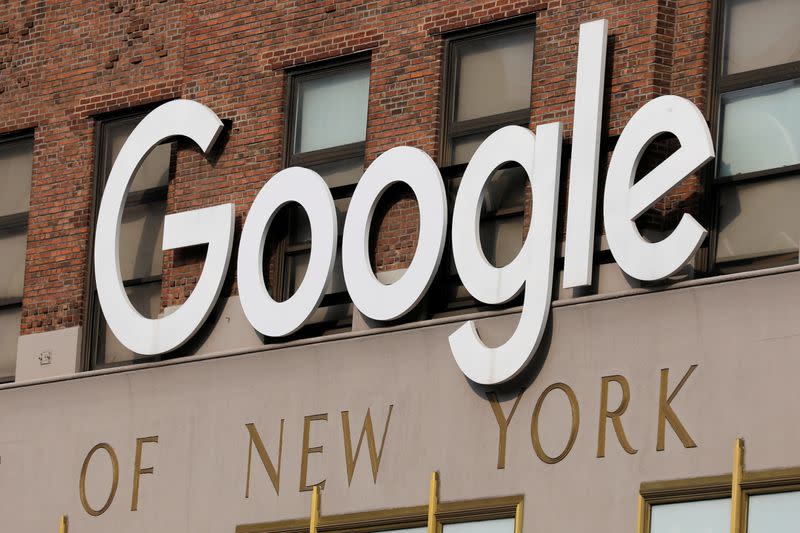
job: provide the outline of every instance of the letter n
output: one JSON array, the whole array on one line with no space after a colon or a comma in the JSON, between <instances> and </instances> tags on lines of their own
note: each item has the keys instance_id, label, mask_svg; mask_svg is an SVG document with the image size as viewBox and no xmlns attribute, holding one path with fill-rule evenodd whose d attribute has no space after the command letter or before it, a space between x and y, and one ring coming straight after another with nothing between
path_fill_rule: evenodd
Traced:
<instances>
[{"instance_id":1,"label":"letter n","mask_svg":"<svg viewBox=\"0 0 800 533\"><path fill-rule=\"evenodd\" d=\"M253 446L255 445L257 452L277 494L279 494L281 464L284 424L284 419L281 418L277 467L276 469L267 452L263 442L256 428L254 423L245 424L249 434L249 442L247 470L245 498L249 498L251 473L252 453Z\"/></svg>"}]
</instances>

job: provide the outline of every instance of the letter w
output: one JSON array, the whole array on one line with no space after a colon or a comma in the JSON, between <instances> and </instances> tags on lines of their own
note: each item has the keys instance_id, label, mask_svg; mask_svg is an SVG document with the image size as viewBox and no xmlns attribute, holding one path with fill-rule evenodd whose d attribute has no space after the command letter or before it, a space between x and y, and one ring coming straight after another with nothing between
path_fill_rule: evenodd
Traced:
<instances>
[{"instance_id":1,"label":"letter w","mask_svg":"<svg viewBox=\"0 0 800 533\"><path fill-rule=\"evenodd\" d=\"M249 498L251 473L252 451L254 444L263 465L270 479L277 494L279 494L280 475L284 424L284 419L281 419L280 428L278 459L278 465L276 469L268 454L254 423L245 424L249 434L249 443L247 469L245 498Z\"/></svg>"},{"instance_id":2,"label":"letter w","mask_svg":"<svg viewBox=\"0 0 800 533\"><path fill-rule=\"evenodd\" d=\"M379 451L376 446L374 431L369 408L367 411L358 442L356 446L355 455L353 455L351 433L348 411L341 411L344 441L345 456L348 480L348 486L351 483L363 439L366 433L374 484L376 483L379 468L393 408L390 404Z\"/></svg>"}]
</instances>

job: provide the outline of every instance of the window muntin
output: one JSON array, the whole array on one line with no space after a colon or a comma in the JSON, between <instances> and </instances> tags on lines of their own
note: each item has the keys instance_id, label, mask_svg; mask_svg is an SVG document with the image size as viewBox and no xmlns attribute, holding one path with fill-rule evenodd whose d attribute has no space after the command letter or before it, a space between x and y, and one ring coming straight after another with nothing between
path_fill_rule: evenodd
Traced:
<instances>
[{"instance_id":1,"label":"window muntin","mask_svg":"<svg viewBox=\"0 0 800 533\"><path fill-rule=\"evenodd\" d=\"M173 142L158 146L149 153L135 175L123 212L120 231L119 257L121 274L128 297L135 309L145 316L156 319L160 311L162 270L162 239L168 186L175 146ZM91 284L92 300L88 325L91 330L87 347L90 356L89 365L94 368L154 360L153 356L140 356L122 345L106 325L97 299L96 288L92 279ZM115 159L130 134L145 114L139 113L100 121L98 125L98 155L96 193L100 197ZM99 199L95 205L99 209Z\"/></svg>"},{"instance_id":2,"label":"window muntin","mask_svg":"<svg viewBox=\"0 0 800 533\"><path fill-rule=\"evenodd\" d=\"M3 259L0 263L0 382L13 380L16 368L17 342L19 335L22 312L23 282L24 278L32 169L33 147L33 136L27 135L9 138L0 142L0 183L3 193L0 197L0 255Z\"/></svg>"},{"instance_id":3,"label":"window muntin","mask_svg":"<svg viewBox=\"0 0 800 533\"><path fill-rule=\"evenodd\" d=\"M797 125L800 106L800 36L794 31L783 33L784 23L774 18L788 17L800 7L796 2L780 0L724 0L720 5L718 77L716 81L716 123L718 155L714 185L716 192L716 224L711 243L716 272L725 273L797 263L797 232L788 229L800 222L792 220L782 196L791 197L795 190L794 180L785 178L800 174L800 129ZM771 201L779 202L766 208L760 207ZM775 31L765 28L775 23Z\"/></svg>"},{"instance_id":4,"label":"window muntin","mask_svg":"<svg viewBox=\"0 0 800 533\"><path fill-rule=\"evenodd\" d=\"M347 328L352 318L352 306L344 284L341 257L341 237L346 211L356 183L363 173L370 75L370 60L361 56L291 72L288 77L289 93L289 105L286 166L306 166L321 175L331 189L337 211L339 240L334 268L321 305L305 323L326 329ZM289 297L301 283L310 257L311 243L307 216L298 205L287 209L287 235L281 248L276 299L283 300Z\"/></svg>"},{"instance_id":5,"label":"window muntin","mask_svg":"<svg viewBox=\"0 0 800 533\"><path fill-rule=\"evenodd\" d=\"M794 0L726 0L724 16L726 29L724 33L722 62L723 74L729 75L792 62L800 60L800 35L797 31L796 22L800 17L800 2Z\"/></svg>"}]
</instances>

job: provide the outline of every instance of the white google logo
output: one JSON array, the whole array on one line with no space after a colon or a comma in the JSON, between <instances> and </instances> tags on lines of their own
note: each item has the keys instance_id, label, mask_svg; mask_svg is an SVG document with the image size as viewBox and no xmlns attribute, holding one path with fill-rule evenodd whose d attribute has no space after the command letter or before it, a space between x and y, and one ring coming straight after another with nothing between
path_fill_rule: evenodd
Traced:
<instances>
[{"instance_id":1,"label":"white google logo","mask_svg":"<svg viewBox=\"0 0 800 533\"><path fill-rule=\"evenodd\" d=\"M452 353L465 376L481 384L498 384L518 376L535 354L550 311L562 139L561 123L538 125L536 132L514 125L495 131L477 150L464 173L453 210L452 250L459 276L470 295L487 304L502 304L525 290L523 308L517 328L509 340L500 347L486 347L471 320L457 329L449 338ZM205 154L212 147L224 125L212 110L192 100L176 100L158 107L141 121L120 151L109 176L98 214L94 259L98 296L109 327L123 344L139 354L158 354L173 350L191 338L211 312L223 283L233 245L234 205L230 203L166 216L162 246L164 250L207 243L208 252L200 279L187 301L173 313L155 320L141 316L127 298L120 273L118 246L122 213L133 176L148 153L165 139L182 136L193 140ZM426 293L438 268L444 250L447 220L446 194L438 168L427 154L412 147L395 147L375 158L358 183L346 215L342 247L344 278L353 303L364 316L381 321L397 319L410 311ZM243 228L238 257L238 281L241 304L251 325L265 336L280 337L296 331L319 305L335 261L337 222L333 199L324 180L312 170L293 166L279 172L266 182L254 201ZM605 231L613 257L628 275L641 280L663 279L677 271L693 256L707 232L687 213L670 236L654 244L641 237L633 221L669 190L715 156L710 132L700 111L687 99L665 95L646 104L634 115L621 134L609 166L604 197ZM579 47L566 242L564 287L575 287L591 283L598 161L607 29L606 20L582 24ZM479 227L483 188L494 170L505 162L516 162L529 174L535 206L529 234L518 256L501 269L488 262L481 249ZM375 206L383 191L396 182L405 182L416 195L420 216L419 240L416 254L405 274L393 284L383 285L372 272L368 252L369 229ZM276 302L266 290L262 268L264 238L277 211L291 201L305 209L311 226L312 246L307 272L297 292L285 302ZM667 131L679 139L681 148L635 185L634 178L641 155L654 138Z\"/></svg>"}]
</instances>

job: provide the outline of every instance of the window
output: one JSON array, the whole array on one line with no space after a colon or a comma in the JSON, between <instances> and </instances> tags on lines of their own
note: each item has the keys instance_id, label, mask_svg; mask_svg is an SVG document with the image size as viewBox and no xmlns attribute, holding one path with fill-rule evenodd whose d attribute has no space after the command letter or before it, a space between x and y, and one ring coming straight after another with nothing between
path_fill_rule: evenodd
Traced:
<instances>
[{"instance_id":1,"label":"window","mask_svg":"<svg viewBox=\"0 0 800 533\"><path fill-rule=\"evenodd\" d=\"M158 145L145 159L134 178L123 213L119 249L121 275L131 303L142 315L156 319L160 311L162 270L162 238L169 178L175 148L174 143ZM142 357L130 351L120 343L106 325L101 312L92 275L90 278L90 307L87 327L89 331L87 348L90 366L94 368L154 360L153 357ZM99 121L97 140L96 202L95 209L99 209L100 199L115 158L131 132L143 117L145 113L139 113Z\"/></svg>"},{"instance_id":2,"label":"window","mask_svg":"<svg viewBox=\"0 0 800 533\"><path fill-rule=\"evenodd\" d=\"M640 520L639 533L729 533L731 513L731 476L718 476L716 477L642 484L640 505L642 506Z\"/></svg>"},{"instance_id":3,"label":"window","mask_svg":"<svg viewBox=\"0 0 800 533\"><path fill-rule=\"evenodd\" d=\"M349 326L352 316L352 306L346 291L340 255L341 235L350 198L363 171L370 75L370 62L362 56L292 72L288 75L289 95L289 106L287 132L286 166L303 166L318 172L329 185L338 213L339 235L339 247L333 272L320 307L307 322L326 329ZM306 214L296 205L288 214L287 234L279 260L278 271L279 285L275 287L276 299L284 300L291 296L302 281L310 255L310 229Z\"/></svg>"},{"instance_id":4,"label":"window","mask_svg":"<svg viewBox=\"0 0 800 533\"><path fill-rule=\"evenodd\" d=\"M640 518L639 533L727 533L731 531L732 503L731 497L732 483L731 475L718 477L642 484L642 512ZM745 517L740 529L741 533L788 533L796 531L800 520L800 471L796 469L777 470L745 473L740 486L742 491L741 516Z\"/></svg>"},{"instance_id":5,"label":"window","mask_svg":"<svg viewBox=\"0 0 800 533\"><path fill-rule=\"evenodd\" d=\"M726 272L796 263L800 244L800 223L794 207L800 200L800 70L800 35L793 24L800 16L800 3L795 0L725 0L720 5L716 99L717 113L717 164L715 177L717 205L715 252L717 270Z\"/></svg>"},{"instance_id":6,"label":"window","mask_svg":"<svg viewBox=\"0 0 800 533\"><path fill-rule=\"evenodd\" d=\"M0 249L3 259L0 263L0 382L13 381L16 368L17 342L19 335L22 312L23 281L24 277L27 240L28 216L32 170L33 136L28 135L11 137L0 141L0 183L3 193L0 197Z\"/></svg>"},{"instance_id":7,"label":"window","mask_svg":"<svg viewBox=\"0 0 800 533\"><path fill-rule=\"evenodd\" d=\"M507 125L529 126L534 45L534 27L530 19L521 19L510 24L494 25L455 35L445 39L445 74L441 155L442 171L452 206L466 164L480 144L493 132ZM515 164L496 169L486 186L481 219L481 244L487 260L497 266L504 266L512 261L520 250L525 237L524 218L526 198L530 191L528 177L521 167ZM461 285L451 256L443 261L443 284L445 295L441 299L452 309L475 306L475 302Z\"/></svg>"},{"instance_id":8,"label":"window","mask_svg":"<svg viewBox=\"0 0 800 533\"><path fill-rule=\"evenodd\" d=\"M461 502L443 503L439 504L435 513L436 530L442 533L521 533L522 501L521 497L507 497ZM427 533L428 506L410 508L396 509L320 517L316 530L319 533ZM235 528L235 533L307 533L309 529L309 519L277 522L240 525Z\"/></svg>"}]
</instances>

